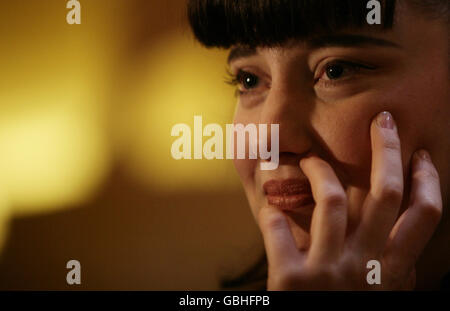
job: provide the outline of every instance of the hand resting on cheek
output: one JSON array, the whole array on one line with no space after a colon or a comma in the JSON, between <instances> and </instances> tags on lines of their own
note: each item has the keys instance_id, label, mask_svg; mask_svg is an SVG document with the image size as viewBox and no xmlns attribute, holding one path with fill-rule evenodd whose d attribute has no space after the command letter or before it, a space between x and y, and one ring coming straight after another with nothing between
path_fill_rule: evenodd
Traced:
<instances>
[{"instance_id":1,"label":"hand resting on cheek","mask_svg":"<svg viewBox=\"0 0 450 311\"><path fill-rule=\"evenodd\" d=\"M285 214L280 210L270 206L265 206L259 211L258 220L263 236L268 262L268 276L267 289L272 290L405 290L415 289L415 265L422 251L436 229L442 215L442 200L438 173L427 150L419 150L413 156L411 167L411 184L408 207L399 217L402 200L405 195L404 191L400 141L395 121L390 113L382 112L374 119L371 126L372 158L371 181L370 190L361 207L361 219L355 230L347 234L349 200L332 167L325 161L314 155L301 160L299 164L310 182L315 203L310 230L311 242L308 251L298 250ZM381 284L369 284L366 278L368 272L367 263L372 260L377 260L381 265Z\"/></svg>"}]
</instances>

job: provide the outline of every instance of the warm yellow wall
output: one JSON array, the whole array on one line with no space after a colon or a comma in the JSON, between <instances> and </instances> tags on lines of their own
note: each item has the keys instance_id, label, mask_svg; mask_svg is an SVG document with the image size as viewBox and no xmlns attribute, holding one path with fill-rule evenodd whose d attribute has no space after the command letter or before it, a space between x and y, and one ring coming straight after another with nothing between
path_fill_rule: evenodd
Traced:
<instances>
[{"instance_id":1,"label":"warm yellow wall","mask_svg":"<svg viewBox=\"0 0 450 311\"><path fill-rule=\"evenodd\" d=\"M184 1L104 0L82 1L82 25L66 24L65 0L30 0L26 1L3 1L0 5L0 189L0 250L5 240L3 260L0 264L0 287L5 288L64 288L65 275L55 282L47 275L45 282L37 278L40 263L51 262L62 267L48 267L48 274L57 279L59 270L64 270L66 256L82 256L91 269L91 283L85 284L86 288L161 289L192 287L206 289L215 287L214 271L226 256L259 239L231 161L175 161L170 154L170 147L175 138L170 136L170 128L177 123L193 124L193 115L202 115L204 123L231 123L234 107L233 90L224 83L226 52L201 48L191 37L184 18ZM139 273L130 273L128 262L140 262L149 277L137 280ZM134 241L131 260L123 253L129 239ZM193 265L206 268L189 275L181 276ZM87 240L78 232L68 229L81 226L90 236ZM104 272L102 268L116 271L117 279ZM30 253L37 257L33 263L26 258ZM178 264L180 253L188 261ZM15 273L24 269L28 272L19 277ZM110 260L107 254L114 254L115 260ZM209 249L204 245L217 245Z\"/></svg>"}]
</instances>

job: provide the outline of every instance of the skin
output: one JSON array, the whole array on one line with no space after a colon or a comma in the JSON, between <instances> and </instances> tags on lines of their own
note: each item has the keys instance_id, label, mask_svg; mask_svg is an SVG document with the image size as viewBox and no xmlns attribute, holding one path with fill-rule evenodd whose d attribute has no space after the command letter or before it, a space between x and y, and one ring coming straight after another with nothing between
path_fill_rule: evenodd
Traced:
<instances>
[{"instance_id":1,"label":"skin","mask_svg":"<svg viewBox=\"0 0 450 311\"><path fill-rule=\"evenodd\" d=\"M387 40L397 46L365 45L316 47L305 41L292 41L280 47L261 48L230 60L230 73L247 72L237 87L241 93L235 114L235 123L280 124L280 161L278 169L271 171L260 171L260 160L235 160L235 166L239 174L255 218L262 232L269 265L268 290L347 289L418 289L438 287L439 279L450 270L450 232L445 207L448 201L450 138L449 55L448 26L440 20L428 19L405 5L399 5L396 12L396 23L393 29L381 31L375 28L342 31L343 34L356 34ZM263 184L270 179L281 180L294 177L306 177L310 182L315 205L292 213L283 211L269 204L263 190ZM381 285L368 285L366 263L372 259L381 261ZM337 79L330 79L324 68L336 61L344 71ZM339 61L364 64L366 69L343 65ZM245 84L245 77L257 78L257 83Z\"/></svg>"}]
</instances>

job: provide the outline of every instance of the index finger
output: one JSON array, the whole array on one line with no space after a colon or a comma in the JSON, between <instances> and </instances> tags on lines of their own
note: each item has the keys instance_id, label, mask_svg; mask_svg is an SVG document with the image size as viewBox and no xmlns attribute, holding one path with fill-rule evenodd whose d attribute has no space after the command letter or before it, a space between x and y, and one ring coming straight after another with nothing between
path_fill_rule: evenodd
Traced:
<instances>
[{"instance_id":1,"label":"index finger","mask_svg":"<svg viewBox=\"0 0 450 311\"><path fill-rule=\"evenodd\" d=\"M390 232L394 226L401 204L403 193L403 173L400 141L394 119L389 112L382 112L376 117L371 126L372 154L372 162L370 186L370 190L363 207L361 221L357 233L358 245L377 253L383 250Z\"/></svg>"},{"instance_id":2,"label":"index finger","mask_svg":"<svg viewBox=\"0 0 450 311\"><path fill-rule=\"evenodd\" d=\"M273 207L264 207L259 211L258 219L259 225L262 233L269 266L282 267L297 263L300 258L300 254L289 226L289 224L283 212Z\"/></svg>"}]
</instances>

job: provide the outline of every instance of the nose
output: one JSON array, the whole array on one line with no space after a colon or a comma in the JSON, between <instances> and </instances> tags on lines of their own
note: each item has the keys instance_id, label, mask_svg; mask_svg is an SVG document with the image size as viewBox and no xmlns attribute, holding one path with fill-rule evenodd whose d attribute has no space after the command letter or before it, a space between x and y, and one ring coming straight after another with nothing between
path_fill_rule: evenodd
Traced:
<instances>
[{"instance_id":1,"label":"nose","mask_svg":"<svg viewBox=\"0 0 450 311\"><path fill-rule=\"evenodd\" d=\"M312 140L309 131L309 116L311 112L311 106L308 102L308 96L305 96L306 90L303 93L299 84L278 82L273 80L271 88L264 101L263 106L260 112L260 123L265 124L279 124L279 144L280 160L285 159L297 161L302 156L310 151L312 147Z\"/></svg>"}]
</instances>

